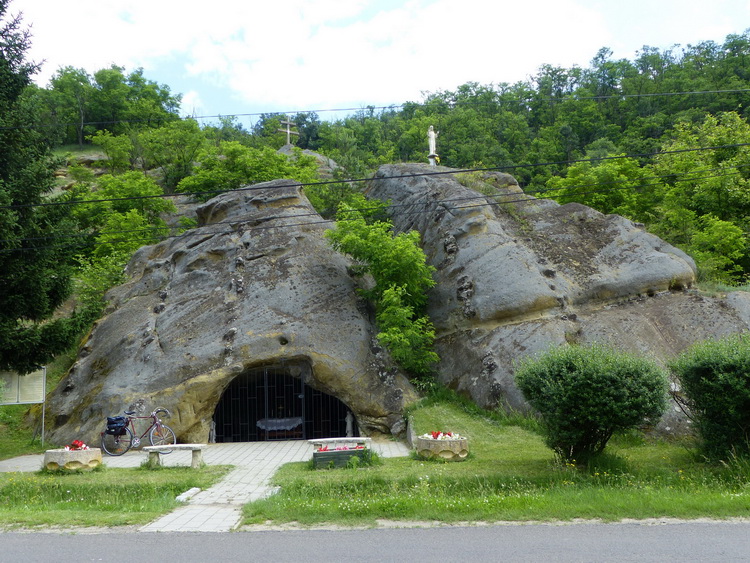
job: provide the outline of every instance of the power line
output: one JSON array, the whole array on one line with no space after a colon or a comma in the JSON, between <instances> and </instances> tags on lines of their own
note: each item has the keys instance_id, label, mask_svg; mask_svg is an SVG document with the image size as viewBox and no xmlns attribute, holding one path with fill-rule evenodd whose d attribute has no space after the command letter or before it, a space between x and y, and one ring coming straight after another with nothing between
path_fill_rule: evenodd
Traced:
<instances>
[{"instance_id":1,"label":"power line","mask_svg":"<svg viewBox=\"0 0 750 563\"><path fill-rule=\"evenodd\" d=\"M312 109L219 114L181 117L167 112L164 116L147 118L112 120L105 120L29 125L1 126L0 130L39 129L70 127L83 127L89 125L112 125L133 123L158 122L168 122L173 119L191 119L195 120L218 119L229 117L238 118L259 118L265 116L352 112L367 111L385 111L408 107L429 107L435 104L432 100L422 102L405 102L383 106L368 105L357 107ZM570 101L585 101L596 100L646 98L717 94L750 94L750 89L717 89L713 90L704 90L626 94L622 93L618 94L581 96L570 93L555 97L506 98L502 92L492 92L500 98L493 100L461 100L444 102L452 108L461 107L519 104Z\"/></svg>"},{"instance_id":2,"label":"power line","mask_svg":"<svg viewBox=\"0 0 750 563\"><path fill-rule=\"evenodd\" d=\"M194 236L213 236L219 234L229 234L238 232L236 226L257 221L257 219L218 221L181 234L162 236L161 240ZM505 205L513 203L526 203L540 200L534 196L527 195L522 199L486 202L486 198L509 197L517 194L498 194L494 195L481 195L430 201L431 205L482 200L486 203L459 205L454 208L459 209ZM112 235L136 233L142 233L150 235L162 233L166 230L181 229L185 227L154 226L149 228L113 231L104 231L96 233L77 233L66 235L55 235L23 239L27 241L36 240L58 240L68 238L93 238L105 235ZM740 174L739 170L727 172L727 167L719 167L678 174L668 174L643 178L640 180L657 180L669 178L679 181L688 181L709 179ZM576 196L604 193L622 190L638 190L662 185L656 182L594 190L574 193ZM330 223L336 220L320 218L320 220L280 225L250 227L242 230L243 232ZM622 182L612 182L588 184L545 189L540 193L546 193L594 186L617 185ZM0 253L15 251L34 250L79 246L81 245L64 245L24 247L0 249ZM282 219L297 219L301 217L320 217L319 213L311 212L292 215L282 215L264 218L264 222ZM151 236L107 240L108 244L140 240L151 241ZM212 226L232 224L233 230L211 232L204 229ZM392 211L399 208L412 207L413 203L387 205L383 209ZM391 216L427 213L432 211L391 212ZM718 169L724 173L686 177L692 174L717 171ZM372 207L353 209L358 212L378 210L382 207ZM390 176L382 179L395 179L409 177L416 177L420 175L405 175L403 176ZM750 167L750 163L728 167L737 169ZM271 189L279 186L269 186L264 189ZM0 243L10 241L0 239ZM96 244L92 241L89 245Z\"/></svg>"},{"instance_id":3,"label":"power line","mask_svg":"<svg viewBox=\"0 0 750 563\"><path fill-rule=\"evenodd\" d=\"M624 159L650 158L655 156L731 148L750 147L750 143L736 143L732 144L680 149L647 153L641 153L559 161L490 167L446 170L388 177L392 178L408 178L424 176L437 176L463 173L482 172L491 172L548 166L568 165L582 163L595 163L600 161ZM65 205L83 205L110 202L132 201L189 196L203 196L211 194L260 190L269 188L260 184L255 185L225 190L211 190L199 192L180 192L169 194L160 194L141 196L131 196L119 198L106 198L91 200L67 200L63 199L31 204L0 205L0 209L18 209ZM308 187L337 184L377 181L377 177L333 180L310 182L296 182L272 186L279 189L296 186Z\"/></svg>"}]
</instances>

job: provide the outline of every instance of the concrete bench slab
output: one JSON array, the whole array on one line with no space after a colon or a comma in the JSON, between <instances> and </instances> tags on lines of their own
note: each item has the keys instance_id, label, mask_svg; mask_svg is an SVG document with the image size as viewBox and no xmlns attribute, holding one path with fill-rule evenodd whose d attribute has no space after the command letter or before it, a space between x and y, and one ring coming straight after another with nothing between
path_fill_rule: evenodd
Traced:
<instances>
[{"instance_id":1,"label":"concrete bench slab","mask_svg":"<svg viewBox=\"0 0 750 563\"><path fill-rule=\"evenodd\" d=\"M203 462L202 457L202 450L207 444L173 444L166 446L147 446L142 448L143 451L148 452L149 456L148 461L149 465L154 466L161 466L160 453L169 453L176 450L188 450L192 451L191 466L194 469L200 468Z\"/></svg>"},{"instance_id":2,"label":"concrete bench slab","mask_svg":"<svg viewBox=\"0 0 750 563\"><path fill-rule=\"evenodd\" d=\"M368 437L337 437L335 438L326 438L312 439L306 440L311 444L320 446L332 444L348 444L352 443L358 445L370 446L372 439Z\"/></svg>"}]
</instances>

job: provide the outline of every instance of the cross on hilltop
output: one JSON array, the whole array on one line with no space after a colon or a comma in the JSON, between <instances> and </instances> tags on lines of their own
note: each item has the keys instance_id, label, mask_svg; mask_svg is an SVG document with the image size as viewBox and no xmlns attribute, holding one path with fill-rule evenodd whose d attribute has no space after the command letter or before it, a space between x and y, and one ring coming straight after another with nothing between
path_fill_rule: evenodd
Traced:
<instances>
[{"instance_id":1,"label":"cross on hilltop","mask_svg":"<svg viewBox=\"0 0 750 563\"><path fill-rule=\"evenodd\" d=\"M291 144L291 135L300 136L300 132L292 131L292 127L296 127L296 124L287 118L286 122L285 120L280 121L280 125L286 125L286 129L278 129L279 132L285 132L287 137L286 138L286 145Z\"/></svg>"}]
</instances>

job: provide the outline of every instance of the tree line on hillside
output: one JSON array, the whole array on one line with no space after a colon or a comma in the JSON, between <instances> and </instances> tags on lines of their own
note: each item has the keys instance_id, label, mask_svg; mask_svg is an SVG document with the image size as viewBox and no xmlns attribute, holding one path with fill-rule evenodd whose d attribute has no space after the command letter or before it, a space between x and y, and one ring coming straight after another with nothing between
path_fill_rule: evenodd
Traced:
<instances>
[{"instance_id":1,"label":"tree line on hillside","mask_svg":"<svg viewBox=\"0 0 750 563\"><path fill-rule=\"evenodd\" d=\"M438 150L443 164L455 168L494 168L514 173L526 191L565 202L579 201L607 213L619 213L635 220L691 253L699 264L701 277L741 283L750 269L747 156L750 133L744 101L750 93L750 33L729 36L722 45L712 42L662 51L645 46L634 60L613 60L610 51L602 48L586 69L544 66L526 82L494 85L464 84L455 90L426 94L423 100L385 109L367 108L328 123L311 111L290 116L298 132L297 147L322 153L339 163L338 179L367 178L380 163L426 160L426 131L431 124L439 131ZM284 177L310 183L317 179L317 162L297 150L290 158L276 151L287 141L280 122L288 116L263 113L249 131L230 115L210 124L178 117L180 95L148 79L140 69L129 73L115 65L92 74L70 67L59 69L46 88L35 86L30 80L39 67L24 58L31 38L18 17L8 15L9 0L0 0L0 268L4 289L0 304L0 369L29 370L59 352L72 335L100 311L103 291L118 280L124 264L137 247L180 232L164 220L175 208L166 196L184 192L199 200L248 184ZM98 145L106 154L107 174L97 177L73 160L69 169L73 182L60 194L53 174L62 162L54 157L51 148L69 145ZM309 184L305 193L324 216L333 218L340 203L362 206L355 182ZM84 300L73 318L50 322L53 311L71 294L74 279Z\"/></svg>"},{"instance_id":2,"label":"tree line on hillside","mask_svg":"<svg viewBox=\"0 0 750 563\"><path fill-rule=\"evenodd\" d=\"M750 174L743 162L748 150L747 101L750 82L750 32L728 36L722 45L711 41L663 50L645 46L633 60L613 59L611 50L601 48L587 68L543 66L530 79L513 84L483 85L468 82L454 90L427 94L421 102L408 102L398 108L365 108L336 121L321 121L317 113L307 112L290 116L299 134L297 147L321 152L340 164L339 174L348 178L365 178L381 163L425 160L427 128L431 125L440 131L439 151L442 164L456 168L498 168L512 173L528 193L587 204L605 213L617 213L645 224L649 229L689 252L697 260L701 278L741 284L750 270L747 182ZM51 126L46 129L49 142L102 142L127 144L122 162L131 168L158 165L164 173L163 187L168 191L193 172L192 163L203 158L204 181L210 166L241 146L257 151L279 148L286 142L281 123L287 116L263 113L249 132L233 117L220 118L219 123L185 126L182 137L171 143L185 154L155 155L153 148L164 142L162 135L149 145L142 132L167 127L177 129L179 96L172 96L169 87L146 80L140 70L127 75L117 66L89 74L69 67L59 70L47 88L32 93ZM313 197L332 217L339 197L348 193L338 187ZM190 189L215 194L222 186L204 184ZM697 151L715 145L721 149Z\"/></svg>"}]
</instances>

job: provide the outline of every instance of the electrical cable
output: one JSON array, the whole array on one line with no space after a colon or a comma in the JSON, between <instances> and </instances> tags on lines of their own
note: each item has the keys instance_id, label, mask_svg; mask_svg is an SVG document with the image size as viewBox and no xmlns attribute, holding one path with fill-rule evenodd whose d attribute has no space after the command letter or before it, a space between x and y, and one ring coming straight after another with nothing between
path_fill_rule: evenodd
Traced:
<instances>
[{"instance_id":1,"label":"electrical cable","mask_svg":"<svg viewBox=\"0 0 750 563\"><path fill-rule=\"evenodd\" d=\"M646 158L664 155L743 147L750 146L750 143L737 143L731 144L703 147L679 149L649 153L641 153L561 161L503 166L445 170L388 177L392 178L409 178L425 176L437 176L464 173L481 172L490 172L547 166L565 165L631 158ZM210 190L199 192L180 192L169 194L160 194L144 196L131 196L119 198L106 198L91 200L58 200L29 204L0 205L0 209L20 209L34 207L40 207L66 205L83 205L107 202L132 201L151 199L226 193L259 190L268 188L261 185L255 185L225 190ZM366 178L333 180L310 182L297 182L272 186L279 189L300 185L305 187L347 183L355 183L377 181L378 176Z\"/></svg>"},{"instance_id":2,"label":"electrical cable","mask_svg":"<svg viewBox=\"0 0 750 563\"><path fill-rule=\"evenodd\" d=\"M237 232L237 226L257 221L257 218L241 221L220 221L194 229L175 235L160 236L160 240L192 236L212 236L216 234L229 234ZM464 209L490 206L494 207L514 203L526 203L539 200L537 196L527 195L522 199L487 202L487 198L513 196L517 194L498 194L496 195L480 195L461 198L452 198L444 200L430 200L431 205L481 200L485 200L485 203L457 206L453 209ZM58 240L68 238L93 238L105 235L136 233L152 234L170 230L181 229L185 227L154 226L149 228L113 231L102 231L94 233L75 233L64 235L25 238L24 241L47 240ZM739 170L731 172L698 176L686 177L692 174L721 170L726 171L727 167L719 167L677 174L668 174L643 178L640 180L657 180L669 178L675 181L687 181L702 180L740 174ZM576 191L577 196L599 193L608 193L621 190L636 190L663 185L657 182L585 191ZM382 209L391 212L390 215L408 215L432 212L424 211L393 212L396 208L413 207L414 203L407 203L378 207L359 208L351 210L356 212L371 211ZM243 232L320 224L335 222L335 219L320 219L320 220L280 225L260 226L242 229ZM538 193L545 193L604 185L617 185L622 182L608 182L546 189ZM81 246L72 245L37 246L0 249L0 253L16 251L49 249ZM295 219L306 216L319 217L317 212L290 215L283 215L263 218L264 222L281 219ZM229 224L235 228L227 231L213 232L202 230L206 227ZM152 236L145 236L141 238L127 238L108 240L108 244L138 240L152 240ZM750 163L728 167L737 169L750 167ZM390 176L382 179L395 179L414 176ZM8 240L0 240L0 243L12 242ZM91 242L91 246L97 243Z\"/></svg>"},{"instance_id":3,"label":"electrical cable","mask_svg":"<svg viewBox=\"0 0 750 563\"><path fill-rule=\"evenodd\" d=\"M616 99L648 98L716 94L750 94L750 89L716 89L673 92L663 92L628 94L618 94L583 96L567 93L557 97L501 99L484 101L474 100L462 100L450 102L445 102L450 108L512 104L522 104L546 102L582 101ZM396 104L378 106L368 105L360 107L334 108L264 112L236 113L179 117L174 114L167 113L161 120L168 122L170 118L199 120L229 118L257 118L268 116L369 111L379 110L383 111L409 107L429 107L434 104L432 100L422 102L413 102L409 101ZM140 119L91 121L49 124L6 126L0 126L0 131L7 130L30 129L44 129L61 127L84 127L88 125L110 125L151 122L155 117ZM500 92L495 92L499 97L504 95Z\"/></svg>"}]
</instances>

